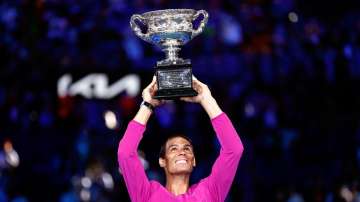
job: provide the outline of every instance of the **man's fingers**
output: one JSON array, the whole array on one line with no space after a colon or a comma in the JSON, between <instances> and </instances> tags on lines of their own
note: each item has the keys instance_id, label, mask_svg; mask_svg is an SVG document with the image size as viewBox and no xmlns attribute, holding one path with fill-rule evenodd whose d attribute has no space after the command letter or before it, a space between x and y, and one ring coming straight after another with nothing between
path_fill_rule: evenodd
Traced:
<instances>
[{"instance_id":1,"label":"man's fingers","mask_svg":"<svg viewBox=\"0 0 360 202\"><path fill-rule=\"evenodd\" d=\"M193 84L194 83L200 86L206 86L206 84L205 84L200 81L194 76L192 76L193 80Z\"/></svg>"},{"instance_id":2,"label":"man's fingers","mask_svg":"<svg viewBox=\"0 0 360 202\"><path fill-rule=\"evenodd\" d=\"M204 86L205 84L200 81L194 76L192 76L193 80L194 83L199 85L200 86Z\"/></svg>"},{"instance_id":3,"label":"man's fingers","mask_svg":"<svg viewBox=\"0 0 360 202\"><path fill-rule=\"evenodd\" d=\"M194 90L198 92L199 93L205 88L205 84L201 85L199 82L200 81L195 81L197 82L194 82L193 86Z\"/></svg>"},{"instance_id":4,"label":"man's fingers","mask_svg":"<svg viewBox=\"0 0 360 202\"><path fill-rule=\"evenodd\" d=\"M193 100L189 97L181 97L180 100L190 102Z\"/></svg>"},{"instance_id":5,"label":"man's fingers","mask_svg":"<svg viewBox=\"0 0 360 202\"><path fill-rule=\"evenodd\" d=\"M154 86L157 86L155 85L156 83L156 76L153 76L153 78L151 82L145 89L149 89Z\"/></svg>"},{"instance_id":6,"label":"man's fingers","mask_svg":"<svg viewBox=\"0 0 360 202\"><path fill-rule=\"evenodd\" d=\"M144 88L147 89L151 89L151 88L153 84L151 82L149 85Z\"/></svg>"},{"instance_id":7,"label":"man's fingers","mask_svg":"<svg viewBox=\"0 0 360 202\"><path fill-rule=\"evenodd\" d=\"M154 75L153 78L150 84L148 85L153 86L156 82L156 77Z\"/></svg>"},{"instance_id":8,"label":"man's fingers","mask_svg":"<svg viewBox=\"0 0 360 202\"><path fill-rule=\"evenodd\" d=\"M194 87L200 87L199 81L195 80L193 82Z\"/></svg>"},{"instance_id":9,"label":"man's fingers","mask_svg":"<svg viewBox=\"0 0 360 202\"><path fill-rule=\"evenodd\" d=\"M156 92L158 89L158 85L157 87L156 82L153 86L153 88Z\"/></svg>"},{"instance_id":10,"label":"man's fingers","mask_svg":"<svg viewBox=\"0 0 360 202\"><path fill-rule=\"evenodd\" d=\"M201 82L202 81L197 80L198 84L202 86L206 86L207 85Z\"/></svg>"}]
</instances>

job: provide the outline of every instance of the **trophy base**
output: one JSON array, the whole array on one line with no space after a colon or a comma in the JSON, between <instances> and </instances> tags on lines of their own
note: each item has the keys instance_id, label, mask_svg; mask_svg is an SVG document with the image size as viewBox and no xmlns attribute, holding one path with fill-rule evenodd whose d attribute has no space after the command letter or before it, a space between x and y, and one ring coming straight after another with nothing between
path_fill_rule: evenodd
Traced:
<instances>
[{"instance_id":1,"label":"trophy base","mask_svg":"<svg viewBox=\"0 0 360 202\"><path fill-rule=\"evenodd\" d=\"M194 89L190 88L188 89L173 89L159 90L155 93L154 97L155 99L159 99L161 100L165 99L169 100L178 98L183 97L192 97L198 95L198 94Z\"/></svg>"},{"instance_id":2,"label":"trophy base","mask_svg":"<svg viewBox=\"0 0 360 202\"><path fill-rule=\"evenodd\" d=\"M181 97L192 97L197 95L197 92L193 89L192 82L192 69L190 60L185 60L183 61L179 60L174 61L170 61L170 63L157 64L156 69L156 73L158 89L154 96L155 99L170 100L175 99Z\"/></svg>"}]
</instances>

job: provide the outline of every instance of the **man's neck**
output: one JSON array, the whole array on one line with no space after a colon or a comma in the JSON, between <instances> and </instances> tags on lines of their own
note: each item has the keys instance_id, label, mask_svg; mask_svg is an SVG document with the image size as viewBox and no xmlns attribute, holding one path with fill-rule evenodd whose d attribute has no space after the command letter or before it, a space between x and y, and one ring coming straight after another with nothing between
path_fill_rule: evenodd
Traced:
<instances>
[{"instance_id":1,"label":"man's neck","mask_svg":"<svg viewBox=\"0 0 360 202\"><path fill-rule=\"evenodd\" d=\"M186 193L189 187L189 183L190 175L168 175L167 178L166 185L166 189L170 192L176 196Z\"/></svg>"}]
</instances>

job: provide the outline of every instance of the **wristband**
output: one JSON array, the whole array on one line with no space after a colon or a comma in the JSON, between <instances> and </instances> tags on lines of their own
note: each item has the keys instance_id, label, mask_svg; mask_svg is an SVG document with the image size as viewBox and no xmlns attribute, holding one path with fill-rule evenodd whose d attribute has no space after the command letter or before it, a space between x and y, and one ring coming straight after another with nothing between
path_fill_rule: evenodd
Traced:
<instances>
[{"instance_id":1,"label":"wristband","mask_svg":"<svg viewBox=\"0 0 360 202\"><path fill-rule=\"evenodd\" d=\"M143 105L150 109L152 111L154 111L155 107L153 105L146 101L142 101L141 105L139 106Z\"/></svg>"}]
</instances>

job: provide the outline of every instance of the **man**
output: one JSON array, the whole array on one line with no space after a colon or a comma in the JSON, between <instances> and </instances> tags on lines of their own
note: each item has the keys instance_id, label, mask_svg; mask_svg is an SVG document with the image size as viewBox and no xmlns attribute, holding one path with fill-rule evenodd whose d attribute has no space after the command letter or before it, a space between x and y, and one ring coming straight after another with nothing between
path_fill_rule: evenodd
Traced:
<instances>
[{"instance_id":1,"label":"man","mask_svg":"<svg viewBox=\"0 0 360 202\"><path fill-rule=\"evenodd\" d=\"M191 173L196 164L192 143L186 137L178 136L169 138L163 147L160 155L159 162L160 166L164 169L166 176L166 187L155 181L149 181L146 175L141 163L138 158L137 151L138 146L147 123L153 111L153 108L159 106L163 102L152 98L157 89L155 76L152 81L143 91L142 96L144 101L134 119L130 122L126 131L122 139L119 144L118 155L118 161L132 202L211 202L224 201L228 193L235 175L239 160L243 152L243 145L231 122L225 113L222 112L215 99L213 98L209 89L206 85L194 78L193 81L193 87L199 94L194 97L184 97L179 99L188 102L199 103L204 108L208 115L221 145L220 153L213 167L210 175L196 184L190 186L189 181Z\"/></svg>"}]
</instances>

